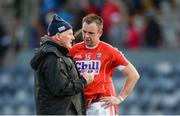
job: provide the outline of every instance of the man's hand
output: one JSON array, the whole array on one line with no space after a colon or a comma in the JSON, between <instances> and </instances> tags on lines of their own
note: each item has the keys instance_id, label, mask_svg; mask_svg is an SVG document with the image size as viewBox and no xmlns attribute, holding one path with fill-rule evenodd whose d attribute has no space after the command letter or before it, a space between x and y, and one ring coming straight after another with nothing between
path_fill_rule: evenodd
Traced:
<instances>
[{"instance_id":1,"label":"man's hand","mask_svg":"<svg viewBox=\"0 0 180 116\"><path fill-rule=\"evenodd\" d=\"M111 96L106 96L108 97L104 97L100 98L100 102L104 102L105 103L101 106L105 108L111 107L111 106L120 104L122 101L119 97Z\"/></svg>"},{"instance_id":2,"label":"man's hand","mask_svg":"<svg viewBox=\"0 0 180 116\"><path fill-rule=\"evenodd\" d=\"M94 79L94 72L89 73L87 69L83 74L82 76L84 77L87 83L88 84L92 83Z\"/></svg>"}]
</instances>

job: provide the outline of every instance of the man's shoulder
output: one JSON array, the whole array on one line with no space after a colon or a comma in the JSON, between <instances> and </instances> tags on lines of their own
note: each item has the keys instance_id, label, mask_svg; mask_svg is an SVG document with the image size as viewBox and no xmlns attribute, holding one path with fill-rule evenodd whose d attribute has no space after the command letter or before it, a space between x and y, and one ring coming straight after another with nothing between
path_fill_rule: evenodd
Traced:
<instances>
[{"instance_id":1,"label":"man's shoulder","mask_svg":"<svg viewBox=\"0 0 180 116\"><path fill-rule=\"evenodd\" d=\"M116 48L109 44L105 42L101 41L101 44L104 50L111 50L109 51L116 49Z\"/></svg>"},{"instance_id":2,"label":"man's shoulder","mask_svg":"<svg viewBox=\"0 0 180 116\"><path fill-rule=\"evenodd\" d=\"M84 42L78 42L80 43L76 43L76 44L71 47L73 48L80 47L84 47Z\"/></svg>"},{"instance_id":3,"label":"man's shoulder","mask_svg":"<svg viewBox=\"0 0 180 116\"><path fill-rule=\"evenodd\" d=\"M85 47L85 46L84 42L79 42L81 43L77 43L71 47L73 48L70 49L70 51L74 51L82 49L86 48Z\"/></svg>"},{"instance_id":4,"label":"man's shoulder","mask_svg":"<svg viewBox=\"0 0 180 116\"><path fill-rule=\"evenodd\" d=\"M101 44L102 48L101 48L105 53L112 54L121 53L122 51L118 49L118 48L111 45L107 43L103 42L101 42Z\"/></svg>"},{"instance_id":5,"label":"man's shoulder","mask_svg":"<svg viewBox=\"0 0 180 116\"><path fill-rule=\"evenodd\" d=\"M77 53L78 52L80 52L78 51L84 49L84 45L85 47L84 42L79 42L81 43L77 43L74 45L72 47L69 51L70 54L73 55Z\"/></svg>"}]
</instances>

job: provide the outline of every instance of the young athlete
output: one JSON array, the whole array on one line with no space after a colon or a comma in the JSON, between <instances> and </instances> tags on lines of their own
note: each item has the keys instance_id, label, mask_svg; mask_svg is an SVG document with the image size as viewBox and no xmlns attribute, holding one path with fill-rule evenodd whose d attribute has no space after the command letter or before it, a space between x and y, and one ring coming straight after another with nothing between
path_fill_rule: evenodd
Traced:
<instances>
[{"instance_id":1,"label":"young athlete","mask_svg":"<svg viewBox=\"0 0 180 116\"><path fill-rule=\"evenodd\" d=\"M103 26L103 22L102 18L94 14L89 14L83 18L82 25L82 32L83 42L74 45L70 51L71 56L72 55L76 62L76 64L81 75L84 71L88 69L89 71L94 73L95 75L93 82L85 87L84 92L86 96L86 101L87 109L86 114L89 115L115 115L117 112L117 105L119 104L130 94L139 78L139 75L135 68L125 57L122 53L122 52L108 44L101 41L100 42L100 38L102 34ZM116 68L123 74L127 76L126 80L122 89L119 95L117 96L116 96L114 88L112 81L112 75Z\"/></svg>"}]
</instances>

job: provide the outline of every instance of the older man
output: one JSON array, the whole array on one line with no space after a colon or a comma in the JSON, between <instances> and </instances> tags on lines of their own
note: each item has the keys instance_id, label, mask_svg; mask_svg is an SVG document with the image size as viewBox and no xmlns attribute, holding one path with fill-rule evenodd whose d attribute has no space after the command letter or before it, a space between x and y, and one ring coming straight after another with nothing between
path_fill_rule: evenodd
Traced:
<instances>
[{"instance_id":1,"label":"older man","mask_svg":"<svg viewBox=\"0 0 180 116\"><path fill-rule=\"evenodd\" d=\"M48 30L48 35L42 37L42 42L34 57L32 58L31 62L31 66L34 70L35 74L35 90L36 110L38 115L84 115L86 111L85 108L85 98L83 93L83 89L85 86L93 81L94 77L93 73L88 73L88 70L84 72L81 78L74 62L68 53L70 48L71 48L71 44L74 39L72 28L69 23L65 21L57 15L55 14L52 21L49 25Z\"/></svg>"}]
</instances>

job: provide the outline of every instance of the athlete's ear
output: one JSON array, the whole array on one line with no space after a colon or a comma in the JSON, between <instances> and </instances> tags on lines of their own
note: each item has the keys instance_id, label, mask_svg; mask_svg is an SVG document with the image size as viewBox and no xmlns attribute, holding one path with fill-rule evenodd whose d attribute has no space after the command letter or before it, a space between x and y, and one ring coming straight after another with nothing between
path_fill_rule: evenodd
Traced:
<instances>
[{"instance_id":1,"label":"athlete's ear","mask_svg":"<svg viewBox=\"0 0 180 116\"><path fill-rule=\"evenodd\" d=\"M102 36L103 32L103 30L99 30L99 34L98 34L100 38Z\"/></svg>"}]
</instances>

